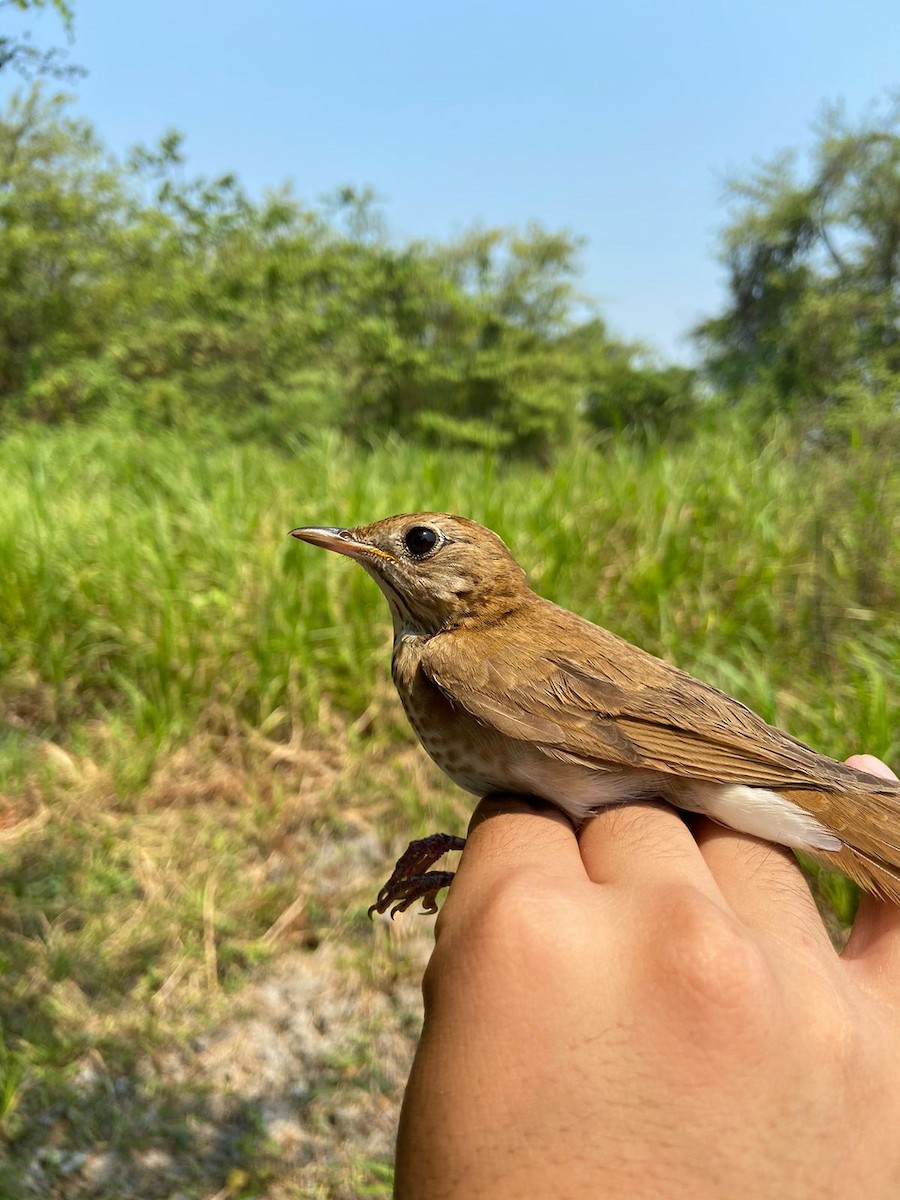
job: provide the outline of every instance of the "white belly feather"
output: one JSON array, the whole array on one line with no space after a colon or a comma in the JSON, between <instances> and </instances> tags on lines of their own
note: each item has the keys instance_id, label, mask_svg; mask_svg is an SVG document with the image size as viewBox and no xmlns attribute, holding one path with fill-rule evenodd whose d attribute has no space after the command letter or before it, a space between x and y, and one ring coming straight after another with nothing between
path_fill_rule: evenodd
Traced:
<instances>
[{"instance_id":1,"label":"white belly feather","mask_svg":"<svg viewBox=\"0 0 900 1200\"><path fill-rule=\"evenodd\" d=\"M478 774L472 773L470 761L465 772L447 762L441 748L425 746L438 765L461 787L478 795L500 790L540 796L562 809L578 827L590 813L607 805L660 797L677 807L702 814L734 830L798 850L838 852L842 847L842 841L806 810L769 789L685 779L655 771L633 770L602 772L581 765L553 760L538 752L523 750L515 763L503 763L505 782L501 785L491 779L491 761L480 762ZM512 768L513 782L506 774Z\"/></svg>"}]
</instances>

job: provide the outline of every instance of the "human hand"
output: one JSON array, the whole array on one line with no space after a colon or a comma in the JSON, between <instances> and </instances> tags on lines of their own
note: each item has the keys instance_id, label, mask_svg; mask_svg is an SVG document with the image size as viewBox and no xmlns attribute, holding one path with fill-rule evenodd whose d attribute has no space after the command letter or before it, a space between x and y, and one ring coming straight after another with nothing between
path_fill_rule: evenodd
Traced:
<instances>
[{"instance_id":1,"label":"human hand","mask_svg":"<svg viewBox=\"0 0 900 1200\"><path fill-rule=\"evenodd\" d=\"M437 944L425 976L426 1022L402 1108L394 1194L401 1200L597 1199L806 1200L859 1194L869 1200L896 1200L900 1186L900 909L865 896L844 954L835 952L797 863L789 852L701 820L689 829L678 814L662 805L644 804L603 810L575 835L564 815L508 797L480 803L456 878L438 920ZM848 761L873 773L892 774L879 761L864 755Z\"/></svg>"}]
</instances>

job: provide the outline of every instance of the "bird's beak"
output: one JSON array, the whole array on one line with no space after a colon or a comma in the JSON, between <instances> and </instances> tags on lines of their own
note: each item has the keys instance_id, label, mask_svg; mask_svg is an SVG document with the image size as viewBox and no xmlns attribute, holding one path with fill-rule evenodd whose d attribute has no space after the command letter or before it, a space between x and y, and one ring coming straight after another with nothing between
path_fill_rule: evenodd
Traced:
<instances>
[{"instance_id":1,"label":"bird's beak","mask_svg":"<svg viewBox=\"0 0 900 1200\"><path fill-rule=\"evenodd\" d=\"M393 561L393 556L378 548L355 538L351 530L334 527L301 527L291 531L290 536L317 546L328 549L358 560L367 556L375 556Z\"/></svg>"}]
</instances>

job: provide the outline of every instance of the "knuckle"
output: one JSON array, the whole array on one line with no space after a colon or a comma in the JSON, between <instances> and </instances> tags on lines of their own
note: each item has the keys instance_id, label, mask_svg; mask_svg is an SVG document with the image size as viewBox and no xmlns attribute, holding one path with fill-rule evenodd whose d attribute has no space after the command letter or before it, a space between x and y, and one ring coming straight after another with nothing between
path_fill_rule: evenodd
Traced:
<instances>
[{"instance_id":1,"label":"knuckle","mask_svg":"<svg viewBox=\"0 0 900 1200\"><path fill-rule=\"evenodd\" d=\"M574 905L567 891L559 887L558 880L530 866L511 870L484 898L478 918L478 940L488 946L520 946L529 950L542 950L553 945L561 929L569 928L577 918Z\"/></svg>"},{"instance_id":2,"label":"knuckle","mask_svg":"<svg viewBox=\"0 0 900 1200\"><path fill-rule=\"evenodd\" d=\"M450 911L452 896L448 898L446 923L436 943L425 977L425 998L433 993L434 981L445 978L449 972L463 973L473 986L489 983L495 987L501 979L511 988L534 981L534 962L541 962L543 969L566 971L566 959L570 959L572 931L584 921L567 889L560 887L558 878L529 865L511 870L466 904L464 914L458 916Z\"/></svg>"},{"instance_id":3,"label":"knuckle","mask_svg":"<svg viewBox=\"0 0 900 1200\"><path fill-rule=\"evenodd\" d=\"M671 992L681 999L682 1005L695 1013L699 1011L712 1032L718 1019L730 1034L738 1021L747 1030L766 1024L776 999L775 979L770 964L760 947L730 914L699 892L689 891L671 896L666 906L668 933L664 966Z\"/></svg>"}]
</instances>

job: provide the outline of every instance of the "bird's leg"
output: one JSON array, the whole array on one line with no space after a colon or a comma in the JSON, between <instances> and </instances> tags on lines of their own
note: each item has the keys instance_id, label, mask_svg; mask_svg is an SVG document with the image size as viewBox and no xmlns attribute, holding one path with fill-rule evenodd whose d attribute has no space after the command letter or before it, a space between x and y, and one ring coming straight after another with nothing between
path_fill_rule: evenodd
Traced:
<instances>
[{"instance_id":1,"label":"bird's leg","mask_svg":"<svg viewBox=\"0 0 900 1200\"><path fill-rule=\"evenodd\" d=\"M445 833L435 833L424 838L413 841L397 861L391 877L380 890L375 903L368 909L370 919L374 912L384 913L390 908L392 919L397 912L403 912L418 899L423 900L423 913L433 913L437 911L436 898L437 892L449 886L454 876L453 872L428 870L442 855L451 850L462 850L466 839Z\"/></svg>"}]
</instances>

